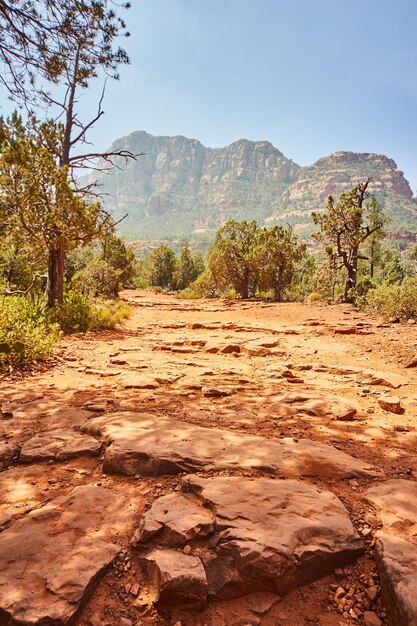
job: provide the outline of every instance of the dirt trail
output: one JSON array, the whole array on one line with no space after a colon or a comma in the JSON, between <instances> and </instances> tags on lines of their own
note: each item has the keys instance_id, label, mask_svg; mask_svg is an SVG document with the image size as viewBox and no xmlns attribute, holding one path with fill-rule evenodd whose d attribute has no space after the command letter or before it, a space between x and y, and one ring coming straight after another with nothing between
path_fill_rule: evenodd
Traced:
<instances>
[{"instance_id":1,"label":"dirt trail","mask_svg":"<svg viewBox=\"0 0 417 626\"><path fill-rule=\"evenodd\" d=\"M129 499L132 515L113 523L112 540L124 551L92 589L92 597L83 600L73 622L79 626L180 623L189 626L305 624L325 626L366 623L366 610L384 624L390 623L381 594L373 549L376 532L382 525L374 507L363 498L369 487L395 479L415 480L417 473L416 445L417 381L415 369L406 367L417 354L417 325L385 324L346 305L296 304L211 300L189 301L142 291L130 291L123 294L133 308L132 317L117 330L64 339L53 365L35 373L8 377L2 381L0 444L4 471L0 473L0 489L6 495L0 503L0 529L5 533L23 524L28 512L70 494L74 487L92 485L111 489ZM128 411L205 427L258 436L273 441L284 438L304 439L328 445L376 468L379 477L337 477L333 467L298 478L336 495L345 506L353 524L366 545L366 552L353 565L293 591L269 608L254 610L253 597L212 600L200 613L178 607L159 610L139 598L146 595L147 581L135 555L130 553L130 541L141 516L157 497L178 492L182 474L147 476L105 472L92 442L89 449L64 451L62 460L37 456L27 443L35 434L57 430L78 431L87 420ZM270 476L267 469L232 466L206 470L205 475L239 476L251 478ZM400 401L400 414L381 407L384 402ZM12 624L8 617L0 603L0 624ZM103 452L109 443L102 435L89 432L104 444ZM374 598L367 590L375 588ZM27 605L32 596L28 588Z\"/></svg>"}]
</instances>

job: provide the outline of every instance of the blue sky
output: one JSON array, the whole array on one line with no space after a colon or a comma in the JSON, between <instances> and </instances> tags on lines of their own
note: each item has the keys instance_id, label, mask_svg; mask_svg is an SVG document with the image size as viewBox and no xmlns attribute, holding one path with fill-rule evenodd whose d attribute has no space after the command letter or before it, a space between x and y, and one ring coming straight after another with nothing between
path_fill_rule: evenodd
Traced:
<instances>
[{"instance_id":1,"label":"blue sky","mask_svg":"<svg viewBox=\"0 0 417 626\"><path fill-rule=\"evenodd\" d=\"M104 104L106 115L90 135L98 149L104 149L116 138L137 130L145 130L150 133L193 137L212 147L222 146L240 138L270 141L288 157L304 166L334 151L343 150L383 153L395 159L416 192L417 186L417 2L413 0L276 0L133 0L133 7L124 13L132 36L124 42L131 58L131 66L122 69L120 82L108 84ZM99 80L81 102L86 111L93 106L101 86Z\"/></svg>"}]
</instances>

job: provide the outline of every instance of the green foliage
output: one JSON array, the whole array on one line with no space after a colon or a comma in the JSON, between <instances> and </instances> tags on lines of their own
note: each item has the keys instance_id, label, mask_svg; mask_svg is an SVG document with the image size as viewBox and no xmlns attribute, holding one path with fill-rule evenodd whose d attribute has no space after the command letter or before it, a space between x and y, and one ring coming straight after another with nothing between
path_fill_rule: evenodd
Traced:
<instances>
[{"instance_id":1,"label":"green foliage","mask_svg":"<svg viewBox=\"0 0 417 626\"><path fill-rule=\"evenodd\" d=\"M317 264L315 259L312 255L305 251L303 251L300 259L294 263L292 281L288 291L288 299L295 301L301 301L303 300L317 289Z\"/></svg>"},{"instance_id":2,"label":"green foliage","mask_svg":"<svg viewBox=\"0 0 417 626\"><path fill-rule=\"evenodd\" d=\"M400 320L417 319L417 277L411 277L406 279L400 285L382 285L369 291L363 305L369 312L381 315L386 319L395 318L399 318Z\"/></svg>"},{"instance_id":3,"label":"green foliage","mask_svg":"<svg viewBox=\"0 0 417 626\"><path fill-rule=\"evenodd\" d=\"M92 331L112 328L123 319L129 316L130 310L128 305L120 301L113 302L103 301L99 301L91 302L85 295L72 291L68 291L64 297L63 303L49 310L48 317L50 321L58 324L64 334L84 333Z\"/></svg>"},{"instance_id":4,"label":"green foliage","mask_svg":"<svg viewBox=\"0 0 417 626\"><path fill-rule=\"evenodd\" d=\"M195 263L195 257L192 256L189 249L188 243L186 243L180 251L179 258L178 258L173 276L173 283L176 290L182 290L188 287L192 282L196 280L197 276L201 273L199 265L200 260L198 256Z\"/></svg>"},{"instance_id":5,"label":"green foliage","mask_svg":"<svg viewBox=\"0 0 417 626\"><path fill-rule=\"evenodd\" d=\"M0 119L0 215L1 235L13 240L15 246L24 245L43 257L45 266L48 270L48 305L52 306L57 301L62 301L65 255L82 242L88 242L99 232L102 222L106 220L99 203L88 203L75 192L69 177L69 167L59 165L58 156L63 139L63 127L52 121L41 123L30 116L27 126L23 124L22 119L15 113L9 121Z\"/></svg>"},{"instance_id":6,"label":"green foliage","mask_svg":"<svg viewBox=\"0 0 417 626\"><path fill-rule=\"evenodd\" d=\"M46 324L44 316L36 314L38 310L31 299L23 296L9 297L2 296L0 300L0 369L4 370L12 368L19 368L31 365L37 361L45 361L51 357L60 334L59 327L55 324Z\"/></svg>"},{"instance_id":7,"label":"green foliage","mask_svg":"<svg viewBox=\"0 0 417 626\"><path fill-rule=\"evenodd\" d=\"M99 249L96 241L85 245L80 245L68 253L66 260L65 275L65 279L67 283L70 283L74 275L86 268L88 264L94 260L99 254Z\"/></svg>"},{"instance_id":8,"label":"green foliage","mask_svg":"<svg viewBox=\"0 0 417 626\"><path fill-rule=\"evenodd\" d=\"M120 300L116 301L99 301L92 303L92 314L91 323L89 329L90 331L99 330L105 330L114 328L119 323L130 316L131 310L128 304Z\"/></svg>"},{"instance_id":9,"label":"green foliage","mask_svg":"<svg viewBox=\"0 0 417 626\"><path fill-rule=\"evenodd\" d=\"M69 75L78 52L77 68L79 75L79 81L85 84L92 77L97 76L97 69L101 67L108 75L114 73L119 63L127 63L128 59L125 52L119 48L112 50L112 40L123 32L125 25L115 14L114 4L103 0L99 2L92 0L15 0L10 3L0 3L0 26L2 33L0 41L0 62L4 68L0 75L0 81L14 98L26 103L34 101L35 79L40 77L56 84Z\"/></svg>"},{"instance_id":10,"label":"green foliage","mask_svg":"<svg viewBox=\"0 0 417 626\"><path fill-rule=\"evenodd\" d=\"M105 235L102 241L102 247L101 258L114 270L118 273L119 279L119 283L123 286L129 286L131 283L136 270L136 258L131 248L127 246L123 240L112 233Z\"/></svg>"},{"instance_id":11,"label":"green foliage","mask_svg":"<svg viewBox=\"0 0 417 626\"><path fill-rule=\"evenodd\" d=\"M212 298L220 295L220 292L217 286L217 284L209 269L206 269L189 287L179 293L179 297L190 298Z\"/></svg>"},{"instance_id":12,"label":"green foliage","mask_svg":"<svg viewBox=\"0 0 417 626\"><path fill-rule=\"evenodd\" d=\"M263 228L258 230L249 254L249 265L257 281L258 287L262 290L273 290L275 301L280 302L284 296L284 291L290 288L296 264L301 261L306 249L305 244L301 244L291 229L285 229L280 226L275 226L269 229Z\"/></svg>"},{"instance_id":13,"label":"green foliage","mask_svg":"<svg viewBox=\"0 0 417 626\"><path fill-rule=\"evenodd\" d=\"M217 286L226 289L234 288L240 297L246 298L256 290L255 278L251 266L250 258L257 232L257 226L255 221L247 222L248 221L237 222L231 219L217 232L214 244L208 254L208 267Z\"/></svg>"},{"instance_id":14,"label":"green foliage","mask_svg":"<svg viewBox=\"0 0 417 626\"><path fill-rule=\"evenodd\" d=\"M82 270L76 273L72 280L72 284L76 291L94 298L99 296L108 297L117 297L120 287L122 283L121 278L123 271L113 267L105 260L96 258L92 261Z\"/></svg>"},{"instance_id":15,"label":"green foliage","mask_svg":"<svg viewBox=\"0 0 417 626\"><path fill-rule=\"evenodd\" d=\"M164 288L172 288L174 284L174 274L176 270L177 260L174 252L168 247L164 245L160 245L149 253L142 265L142 272L149 285Z\"/></svg>"},{"instance_id":16,"label":"green foliage","mask_svg":"<svg viewBox=\"0 0 417 626\"><path fill-rule=\"evenodd\" d=\"M403 263L405 274L410 276L417 274L417 243L415 243L408 247L405 251L403 257Z\"/></svg>"},{"instance_id":17,"label":"green foliage","mask_svg":"<svg viewBox=\"0 0 417 626\"><path fill-rule=\"evenodd\" d=\"M98 297L111 298L117 297L121 288L132 285L134 275L137 269L137 262L133 251L126 245L122 239L107 232L98 244L97 240L94 245L80 246L69 255L67 262L66 280L75 290L94 298Z\"/></svg>"},{"instance_id":18,"label":"green foliage","mask_svg":"<svg viewBox=\"0 0 417 626\"><path fill-rule=\"evenodd\" d=\"M343 301L352 301L358 278L358 260L360 256L359 246L366 240L371 237L374 241L382 236L382 229L386 221L379 204L374 197L370 202L365 202L369 197L368 186L371 179L367 179L364 183L359 183L348 192L342 193L337 203L329 196L327 204L327 210L323 213L312 213L312 217L315 224L320 226L320 231L313 234L314 238L322 244L328 257L330 266L333 270L337 268L337 262L345 268L346 274L343 297Z\"/></svg>"},{"instance_id":19,"label":"green foliage","mask_svg":"<svg viewBox=\"0 0 417 626\"><path fill-rule=\"evenodd\" d=\"M243 298L257 294L264 295L272 290L276 301L281 301L285 296L302 297L306 294L309 281L307 274L313 271L314 261L311 256L307 262L306 248L290 228L284 229L281 225L270 228L258 228L255 222L241 222L229 221L218 231L214 244L208 254L208 269L190 288L192 293L205 295L226 294L230 296L234 293Z\"/></svg>"}]
</instances>

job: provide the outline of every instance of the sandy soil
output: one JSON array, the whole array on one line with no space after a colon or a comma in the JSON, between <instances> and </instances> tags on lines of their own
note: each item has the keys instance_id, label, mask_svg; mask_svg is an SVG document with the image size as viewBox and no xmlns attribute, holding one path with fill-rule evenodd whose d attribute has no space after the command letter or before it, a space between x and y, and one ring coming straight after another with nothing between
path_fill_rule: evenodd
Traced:
<instances>
[{"instance_id":1,"label":"sandy soil","mask_svg":"<svg viewBox=\"0 0 417 626\"><path fill-rule=\"evenodd\" d=\"M387 477L414 478L417 474L416 444L417 382L415 369L405 367L417 353L417 325L384 324L380 319L362 314L348 305L292 304L214 300L188 301L142 291L129 291L122 294L132 307L132 317L116 330L63 339L54 363L35 372L9 376L2 380L2 410L20 418L0 421L2 439L10 438L17 443L24 443L32 434L64 424L77 427L92 412L124 410L144 411L202 425L261 435L266 438L290 436L325 442L382 469ZM370 578L377 583L371 536L365 539L368 553L352 567L290 594L263 616L253 616L246 598L210 604L202 614L185 613L179 608L169 616L157 613L155 609L135 606L135 598L124 590L128 582L145 583L134 560L119 563L105 576L83 608L76 625L120 624L121 616L142 624L174 624L180 620L181 626L206 626L249 624L299 626L303 624L326 626L364 622L341 616L333 600L334 590L340 584L357 591L366 586ZM140 478L102 475L100 459L77 459L62 463L35 464L26 468L27 479L16 495L10 473L10 488L16 518L32 507L69 492L75 485L93 483L121 485L130 490L140 512L149 506L155 496L175 490L181 477ZM271 408L275 395L288 391L343 397L357 402L361 410L352 422L308 415L278 416ZM311 481L333 491L349 510L353 524L361 531L366 514L373 515L362 499L366 480L335 481L330 473L326 479ZM210 353L204 342L258 342L262 340L277 344L265 355ZM133 372L160 378L157 389L126 389L123 385L124 376ZM205 397L200 389L192 389L192 381L203 376L211 387L229 388L233 393L225 397ZM377 399L386 392L400 397L403 413L396 414L382 410ZM282 378L272 372L275 366L289 367L296 378ZM381 598L376 606L383 623L387 623ZM119 538L127 550L131 534ZM375 371L383 383L370 384Z\"/></svg>"}]
</instances>

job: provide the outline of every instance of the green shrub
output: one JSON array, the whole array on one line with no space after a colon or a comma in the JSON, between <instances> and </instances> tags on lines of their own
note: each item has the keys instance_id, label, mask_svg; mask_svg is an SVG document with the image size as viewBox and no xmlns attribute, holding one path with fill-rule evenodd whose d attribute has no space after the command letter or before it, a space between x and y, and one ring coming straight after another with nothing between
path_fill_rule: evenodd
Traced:
<instances>
[{"instance_id":1,"label":"green shrub","mask_svg":"<svg viewBox=\"0 0 417 626\"><path fill-rule=\"evenodd\" d=\"M86 295L72 291L68 291L65 295L63 304L56 307L49 312L49 319L59 325L64 334L84 333L91 331L114 328L115 325L130 314L130 308L126 303L119 301L94 301L90 302Z\"/></svg>"},{"instance_id":2,"label":"green shrub","mask_svg":"<svg viewBox=\"0 0 417 626\"><path fill-rule=\"evenodd\" d=\"M98 301L92 305L92 314L90 330L98 330L111 329L113 328L124 319L129 317L131 310L128 304L122 301Z\"/></svg>"},{"instance_id":3,"label":"green shrub","mask_svg":"<svg viewBox=\"0 0 417 626\"><path fill-rule=\"evenodd\" d=\"M201 298L211 298L215 297L219 295L219 290L216 285L215 281L210 271L211 270L206 270L186 289L181 292L183 295L182 297L192 298L196 299Z\"/></svg>"},{"instance_id":4,"label":"green shrub","mask_svg":"<svg viewBox=\"0 0 417 626\"><path fill-rule=\"evenodd\" d=\"M73 277L72 282L76 290L91 297L117 297L119 290L122 285L122 270L113 268L107 261L100 259L94 259L83 269L77 272Z\"/></svg>"},{"instance_id":5,"label":"green shrub","mask_svg":"<svg viewBox=\"0 0 417 626\"><path fill-rule=\"evenodd\" d=\"M23 296L7 297L2 296L0 300L0 369L2 370L25 367L37 361L44 361L50 358L60 335L59 325L53 324L47 324L43 315L36 307L31 299Z\"/></svg>"},{"instance_id":6,"label":"green shrub","mask_svg":"<svg viewBox=\"0 0 417 626\"><path fill-rule=\"evenodd\" d=\"M71 291L65 293L64 299L62 304L56 306L48 312L48 320L59 325L64 334L83 333L90 330L91 312L91 305L88 298L84 295Z\"/></svg>"},{"instance_id":7,"label":"green shrub","mask_svg":"<svg viewBox=\"0 0 417 626\"><path fill-rule=\"evenodd\" d=\"M417 319L417 277L407 278L401 285L382 285L368 292L363 306L367 310L373 313L382 315L385 319L398 318L401 320L405 320L413 318Z\"/></svg>"},{"instance_id":8,"label":"green shrub","mask_svg":"<svg viewBox=\"0 0 417 626\"><path fill-rule=\"evenodd\" d=\"M318 292L312 292L306 297L306 301L311 303L319 301L323 299L323 295Z\"/></svg>"}]
</instances>

